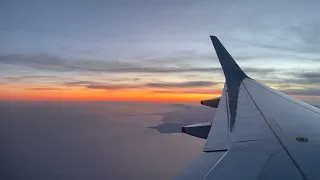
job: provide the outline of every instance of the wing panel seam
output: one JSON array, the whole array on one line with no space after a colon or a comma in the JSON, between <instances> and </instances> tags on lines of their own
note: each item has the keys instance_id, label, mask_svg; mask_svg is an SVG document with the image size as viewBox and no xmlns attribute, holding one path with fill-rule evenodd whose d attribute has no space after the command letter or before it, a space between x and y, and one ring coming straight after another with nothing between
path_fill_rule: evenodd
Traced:
<instances>
[{"instance_id":1,"label":"wing panel seam","mask_svg":"<svg viewBox=\"0 0 320 180\"><path fill-rule=\"evenodd\" d=\"M210 173L217 165L217 163L218 165L220 161L221 163L221 160L225 157L228 152L227 150L226 154L225 152L223 156L222 154L222 156L216 163L205 175L201 180L204 180Z\"/></svg>"},{"instance_id":2,"label":"wing panel seam","mask_svg":"<svg viewBox=\"0 0 320 180\"><path fill-rule=\"evenodd\" d=\"M257 178L255 179L258 180L259 179L263 171L267 165L272 156L272 154L270 154L269 157L264 165Z\"/></svg>"},{"instance_id":3,"label":"wing panel seam","mask_svg":"<svg viewBox=\"0 0 320 180\"><path fill-rule=\"evenodd\" d=\"M228 93L227 94L228 89L225 91L226 95L226 99L225 97L226 101L226 113L228 122L227 125L228 137L228 141L230 141L230 129L231 131L230 126L230 122L229 109L229 105L228 104L229 100Z\"/></svg>"},{"instance_id":4,"label":"wing panel seam","mask_svg":"<svg viewBox=\"0 0 320 180\"><path fill-rule=\"evenodd\" d=\"M258 111L259 111L261 115L264 119L267 124L276 138L291 160L303 178L304 180L308 180L308 179L302 170L294 159L290 153L284 145L280 138L279 138L274 130L260 109L257 105L253 98L252 97L250 93L243 82L242 83L243 85L248 94L249 94L250 98L256 107Z\"/></svg>"}]
</instances>

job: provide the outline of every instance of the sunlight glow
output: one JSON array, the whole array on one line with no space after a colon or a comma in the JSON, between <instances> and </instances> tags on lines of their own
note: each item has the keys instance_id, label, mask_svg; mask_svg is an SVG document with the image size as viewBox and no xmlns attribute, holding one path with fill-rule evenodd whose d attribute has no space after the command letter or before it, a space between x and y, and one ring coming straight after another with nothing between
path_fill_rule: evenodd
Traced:
<instances>
[{"instance_id":1,"label":"sunlight glow","mask_svg":"<svg viewBox=\"0 0 320 180\"><path fill-rule=\"evenodd\" d=\"M61 101L70 100L80 101L84 100L107 101L145 101L168 102L177 102L175 101L192 102L199 101L220 96L221 91L212 90L212 94L206 93L204 95L202 90L197 93L197 91L171 90L161 91L157 92L144 89L136 89L132 90L128 89L115 91L116 90L98 90L81 88L55 89L36 90L28 88L16 88L10 87L0 86L0 100L11 100L15 101L20 100L28 100L32 101L43 100L57 100Z\"/></svg>"}]
</instances>

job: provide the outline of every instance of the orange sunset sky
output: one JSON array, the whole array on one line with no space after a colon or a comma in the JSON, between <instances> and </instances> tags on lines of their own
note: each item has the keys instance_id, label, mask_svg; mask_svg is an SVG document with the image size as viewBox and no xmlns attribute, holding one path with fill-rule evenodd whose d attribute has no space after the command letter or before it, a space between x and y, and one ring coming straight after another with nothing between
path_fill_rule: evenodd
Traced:
<instances>
[{"instance_id":1,"label":"orange sunset sky","mask_svg":"<svg viewBox=\"0 0 320 180\"><path fill-rule=\"evenodd\" d=\"M193 102L207 99L215 97L220 96L220 91L216 91L212 90L212 94L201 94L201 92L197 93L190 93L181 91L173 92L162 93L150 92L146 90L142 89L118 91L92 90L88 90L79 88L67 89L38 90L26 89L18 89L7 87L1 87L1 100L29 100L33 101L42 100L61 100L59 101L68 100L98 100L127 101L142 101L171 102L169 101L175 102Z\"/></svg>"}]
</instances>

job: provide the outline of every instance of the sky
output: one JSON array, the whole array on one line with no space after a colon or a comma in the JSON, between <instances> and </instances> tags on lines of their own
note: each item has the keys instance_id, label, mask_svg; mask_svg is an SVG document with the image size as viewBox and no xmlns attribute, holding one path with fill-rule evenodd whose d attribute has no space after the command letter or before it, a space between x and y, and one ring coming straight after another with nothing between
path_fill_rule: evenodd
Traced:
<instances>
[{"instance_id":1,"label":"sky","mask_svg":"<svg viewBox=\"0 0 320 180\"><path fill-rule=\"evenodd\" d=\"M110 100L143 101L196 101L219 96L224 83L224 77L209 37L216 34L234 58L249 76L276 89L310 103L320 103L320 22L319 1L250 1L193 1L189 0L179 1L154 1L138 0L133 2L120 0L114 1L13 1L0 1L0 100Z\"/></svg>"}]
</instances>

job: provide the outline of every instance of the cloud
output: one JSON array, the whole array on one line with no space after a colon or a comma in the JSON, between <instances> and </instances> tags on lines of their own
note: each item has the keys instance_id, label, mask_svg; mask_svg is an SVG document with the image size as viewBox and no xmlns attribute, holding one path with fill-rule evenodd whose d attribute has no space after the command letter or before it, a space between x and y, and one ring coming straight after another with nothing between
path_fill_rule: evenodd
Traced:
<instances>
[{"instance_id":1,"label":"cloud","mask_svg":"<svg viewBox=\"0 0 320 180\"><path fill-rule=\"evenodd\" d=\"M295 73L293 74L296 78L292 80L288 80L290 81L295 82L298 84L302 84L315 85L319 85L320 83L320 72L302 72L298 73Z\"/></svg>"},{"instance_id":2,"label":"cloud","mask_svg":"<svg viewBox=\"0 0 320 180\"><path fill-rule=\"evenodd\" d=\"M191 81L189 82L184 82L172 83L167 82L157 83L151 83L145 84L146 87L163 88L186 88L199 87L203 87L212 86L217 84L219 84L211 81Z\"/></svg>"},{"instance_id":3,"label":"cloud","mask_svg":"<svg viewBox=\"0 0 320 180\"><path fill-rule=\"evenodd\" d=\"M62 85L69 86L81 86L85 87L89 89L99 89L110 90L127 89L137 88L141 87L138 85L124 84L120 84L102 83L94 81L71 81L73 82L68 82L62 83Z\"/></svg>"},{"instance_id":4,"label":"cloud","mask_svg":"<svg viewBox=\"0 0 320 180\"><path fill-rule=\"evenodd\" d=\"M169 112L159 113L154 113L154 115L159 115L163 117L162 120L161 124L159 124L155 126L149 126L148 128L157 130L161 133L181 133L181 130L182 126L198 123L209 122L211 122L215 115L216 111L214 108L210 108L203 106L198 106L182 104L171 104L171 106L174 110Z\"/></svg>"},{"instance_id":5,"label":"cloud","mask_svg":"<svg viewBox=\"0 0 320 180\"><path fill-rule=\"evenodd\" d=\"M120 84L93 84L89 84L85 86L86 88L93 89L97 89L112 90L129 89L139 88L140 86L140 88L143 86L136 85Z\"/></svg>"},{"instance_id":6,"label":"cloud","mask_svg":"<svg viewBox=\"0 0 320 180\"><path fill-rule=\"evenodd\" d=\"M315 21L313 22L300 22L299 24L283 26L281 29L280 33L269 35L268 38L272 41L262 41L258 39L252 42L248 43L254 46L259 47L263 49L269 49L275 53L280 52L286 52L290 54L282 55L280 56L285 56L291 59L300 59L312 61L320 61L320 55L319 51L320 47L320 36L318 32L320 31L320 23ZM315 56L310 56L310 54L317 55ZM266 36L265 34L261 36Z\"/></svg>"},{"instance_id":7,"label":"cloud","mask_svg":"<svg viewBox=\"0 0 320 180\"><path fill-rule=\"evenodd\" d=\"M22 83L35 84L33 83L46 84L50 83L51 85L54 84L59 84L60 81L61 83L61 77L57 76L53 76L37 75L18 76L17 76L16 75L12 76L8 76L0 78L0 81L2 85L10 85ZM63 77L64 80L70 79L71 80L73 78L67 77ZM19 74L18 71L17 74ZM36 72L35 74L37 74Z\"/></svg>"},{"instance_id":8,"label":"cloud","mask_svg":"<svg viewBox=\"0 0 320 180\"><path fill-rule=\"evenodd\" d=\"M149 126L148 128L152 129L156 129L157 130L161 133L182 133L181 129L183 126L184 125L179 123L173 122L162 122L162 124L159 124L155 126Z\"/></svg>"},{"instance_id":9,"label":"cloud","mask_svg":"<svg viewBox=\"0 0 320 180\"><path fill-rule=\"evenodd\" d=\"M158 64L156 65L172 64L181 66L196 62L205 62L218 63L218 59L215 52L211 50L212 51L203 52L199 52L196 50L191 50L187 51L176 51L165 55L161 54L162 55L154 54L154 53L149 55L139 56L133 58L139 62L146 64ZM262 57L267 58L276 58L279 56L267 54L260 55L234 54L233 53L233 58L238 61L245 61L260 60Z\"/></svg>"},{"instance_id":10,"label":"cloud","mask_svg":"<svg viewBox=\"0 0 320 180\"><path fill-rule=\"evenodd\" d=\"M220 67L195 67L183 65L175 67L166 66L166 64L161 65L154 63L154 65L146 65L142 62L127 62L106 60L102 61L102 60L69 59L65 59L59 56L52 55L48 54L0 54L0 64L3 64L21 67L26 67L36 69L40 71L67 72L93 72L116 73L191 73L220 72L222 71ZM273 71L273 69L251 68L245 68L244 70L248 72L260 72L262 71L266 72Z\"/></svg>"},{"instance_id":11,"label":"cloud","mask_svg":"<svg viewBox=\"0 0 320 180\"><path fill-rule=\"evenodd\" d=\"M297 75L302 78L309 79L313 79L320 80L320 72L305 72L301 73L298 73Z\"/></svg>"},{"instance_id":12,"label":"cloud","mask_svg":"<svg viewBox=\"0 0 320 180\"><path fill-rule=\"evenodd\" d=\"M21 81L33 79L48 79L57 78L54 76L38 76L34 75L36 76L17 76L3 77L2 80L13 81Z\"/></svg>"},{"instance_id":13,"label":"cloud","mask_svg":"<svg viewBox=\"0 0 320 180\"><path fill-rule=\"evenodd\" d=\"M207 94L212 95L221 94L221 90L211 89L213 90L209 89L194 89L190 90L153 90L152 92L156 93L167 94Z\"/></svg>"},{"instance_id":14,"label":"cloud","mask_svg":"<svg viewBox=\"0 0 320 180\"><path fill-rule=\"evenodd\" d=\"M78 71L83 72L96 72L115 73L119 72L124 73L168 73L191 72L200 72L219 71L221 68L184 68L174 67L156 66L158 67L145 66L141 63L132 63L116 61L111 61L107 60L103 61L93 60L75 60L65 59L58 56L51 55L45 54L0 54L0 64L4 64L32 68L42 70L46 70L62 72Z\"/></svg>"},{"instance_id":15,"label":"cloud","mask_svg":"<svg viewBox=\"0 0 320 180\"><path fill-rule=\"evenodd\" d=\"M320 88L310 88L306 89L291 89L283 90L281 91L287 94L294 95L309 96L320 96Z\"/></svg>"},{"instance_id":16,"label":"cloud","mask_svg":"<svg viewBox=\"0 0 320 180\"><path fill-rule=\"evenodd\" d=\"M122 62L120 61L79 59L66 59L61 57L48 54L0 54L0 64L6 64L14 66L32 68L39 71L54 72L75 72L80 74L89 72L92 73L108 73L116 76L114 78L110 76L103 79L106 83L88 80L70 81L62 83L62 85L69 86L81 86L90 89L112 90L144 88L156 93L171 93L178 94L183 93L194 94L216 94L220 92L203 89L200 88L213 86L219 84L218 82L208 81L165 82L148 82L140 83L141 78L131 78L118 76L126 73L149 74L186 73L182 74L187 76L193 73L221 73L223 72L220 66L216 67L206 67L208 66L198 67L188 66L180 64L182 66L165 66L167 63L159 64L144 64L143 61ZM291 78L285 78L275 79L268 77L265 81L275 84L280 84L315 85L320 84L320 73L316 72L309 72L293 73L287 72L286 73L295 76ZM15 81L29 80L30 79L45 80L55 78L55 76L35 76L5 77L2 80L14 82ZM277 69L271 68L260 68L248 67L243 69L245 73L267 74L277 72ZM279 88L281 90L286 90L284 86ZM250 56L246 56L245 59L250 58ZM168 89L178 89L176 90L166 90ZM185 89L182 93L180 89ZM62 80L66 81L65 76ZM183 58L179 61L183 62ZM58 80L61 81L61 76Z\"/></svg>"},{"instance_id":17,"label":"cloud","mask_svg":"<svg viewBox=\"0 0 320 180\"><path fill-rule=\"evenodd\" d=\"M97 82L93 81L74 81L70 82L66 82L61 85L72 86L84 86L88 84L97 84Z\"/></svg>"},{"instance_id":18,"label":"cloud","mask_svg":"<svg viewBox=\"0 0 320 180\"><path fill-rule=\"evenodd\" d=\"M37 90L46 91L57 90L61 90L61 88L57 88L45 87L38 87L34 88L28 88L28 90Z\"/></svg>"},{"instance_id":19,"label":"cloud","mask_svg":"<svg viewBox=\"0 0 320 180\"><path fill-rule=\"evenodd\" d=\"M320 23L318 22L314 22L310 23L305 23L298 26L294 26L289 29L290 31L293 35L293 37L297 37L300 41L302 43L296 48L299 49L298 52L311 53L319 53L320 43L320 37L319 33L320 29Z\"/></svg>"},{"instance_id":20,"label":"cloud","mask_svg":"<svg viewBox=\"0 0 320 180\"><path fill-rule=\"evenodd\" d=\"M131 84L120 84L102 83L94 81L74 81L70 82L66 82L61 85L72 86L83 86L90 89L100 89L111 90L126 89L147 88L167 89L176 88L174 89L194 88L208 87L213 86L218 84L220 84L215 82L209 81L196 81L176 82L167 82L151 83Z\"/></svg>"},{"instance_id":21,"label":"cloud","mask_svg":"<svg viewBox=\"0 0 320 180\"><path fill-rule=\"evenodd\" d=\"M277 69L269 68L255 68L249 67L251 68L242 68L244 72L253 73L260 73L262 74L275 72L276 70Z\"/></svg>"},{"instance_id":22,"label":"cloud","mask_svg":"<svg viewBox=\"0 0 320 180\"><path fill-rule=\"evenodd\" d=\"M140 62L127 62L113 61L91 60L73 60L66 59L56 56L45 54L0 54L0 64L10 64L10 65L34 68L40 71L67 72L93 72L98 73L100 72L117 74L118 73L149 73L153 74L162 73L213 73L222 72L221 67L192 67L188 66L176 67L168 67L157 64L153 66L146 66ZM158 82L136 83L141 78L126 78L127 83L120 83L121 76L116 84L113 80L106 80L110 83L104 83L93 81L81 80L83 81L74 81L62 83L62 85L69 86L82 86L91 89L120 90L118 89L135 89L139 88L154 89L156 88L160 90L153 90L153 92L162 93L182 93L181 90L173 91L169 91L165 89L172 89L176 88L181 89L189 89L183 91L183 93L200 94L212 94L216 92L196 88L215 86L218 82L206 81L167 82ZM290 84L314 86L320 84L320 72L298 72L290 74L294 77L292 78L282 78L278 80L265 80L277 84ZM19 81L33 79L48 79L57 78L54 76L48 76L33 75L29 76L5 77L1 80L10 81ZM275 72L277 69L269 68L261 68L247 67L249 68L243 68L244 72L251 73L266 74ZM316 94L315 90L305 91L302 92L290 91L290 94L294 93L299 94ZM282 90L286 90L284 86L279 89Z\"/></svg>"},{"instance_id":23,"label":"cloud","mask_svg":"<svg viewBox=\"0 0 320 180\"><path fill-rule=\"evenodd\" d=\"M297 72L293 73L288 73L283 75L288 75L290 76L282 77L276 77L274 76L266 78L268 79L263 80L264 83L279 87L280 90L284 90L292 88L299 86L303 86L305 88L311 88L316 87L320 85L320 73L318 72Z\"/></svg>"}]
</instances>

